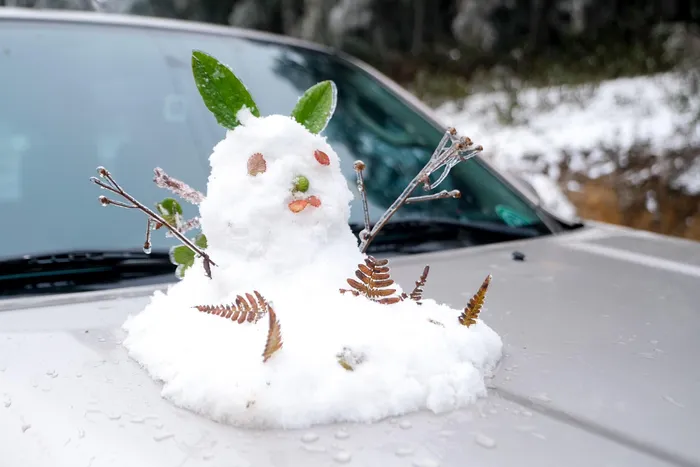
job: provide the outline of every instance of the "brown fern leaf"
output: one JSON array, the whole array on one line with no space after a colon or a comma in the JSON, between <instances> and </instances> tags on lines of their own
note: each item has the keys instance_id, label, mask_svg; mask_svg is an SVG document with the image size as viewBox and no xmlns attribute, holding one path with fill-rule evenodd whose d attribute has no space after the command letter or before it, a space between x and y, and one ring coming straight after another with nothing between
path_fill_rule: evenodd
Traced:
<instances>
[{"instance_id":1,"label":"brown fern leaf","mask_svg":"<svg viewBox=\"0 0 700 467\"><path fill-rule=\"evenodd\" d=\"M269 318L269 328L266 342L263 354L263 362L265 362L277 351L281 348L283 344L281 334L281 326L273 309L270 307L268 312Z\"/></svg>"},{"instance_id":2,"label":"brown fern leaf","mask_svg":"<svg viewBox=\"0 0 700 467\"><path fill-rule=\"evenodd\" d=\"M475 295L470 300L467 306L459 317L459 323L467 327L475 324L484 303L486 295L492 276L488 275Z\"/></svg>"},{"instance_id":3,"label":"brown fern leaf","mask_svg":"<svg viewBox=\"0 0 700 467\"><path fill-rule=\"evenodd\" d=\"M430 268L429 265L426 265L418 281L415 282L415 287L408 297L420 304L423 297L423 288L425 285Z\"/></svg>"},{"instance_id":4,"label":"brown fern leaf","mask_svg":"<svg viewBox=\"0 0 700 467\"><path fill-rule=\"evenodd\" d=\"M245 322L254 323L261 319L267 313L272 309L266 299L258 292L254 291L255 296L249 293L245 293L245 298L239 294L236 298L235 303L224 305L201 305L193 307L199 311L232 320L241 324Z\"/></svg>"},{"instance_id":5,"label":"brown fern leaf","mask_svg":"<svg viewBox=\"0 0 700 467\"><path fill-rule=\"evenodd\" d=\"M402 301L403 297L394 295L397 289L389 287L395 283L390 276L390 270L387 259L377 259L369 255L365 260L365 264L359 264L354 276L359 280L348 278L347 282L353 289L340 289L340 293L350 293L355 296L362 295L376 302L384 304L393 304Z\"/></svg>"}]
</instances>

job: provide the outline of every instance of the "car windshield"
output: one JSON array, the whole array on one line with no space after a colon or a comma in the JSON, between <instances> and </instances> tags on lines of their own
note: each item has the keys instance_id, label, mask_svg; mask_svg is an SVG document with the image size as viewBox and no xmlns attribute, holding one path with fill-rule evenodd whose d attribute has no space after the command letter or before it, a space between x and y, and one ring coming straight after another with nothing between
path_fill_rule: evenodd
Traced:
<instances>
[{"instance_id":1,"label":"car windshield","mask_svg":"<svg viewBox=\"0 0 700 467\"><path fill-rule=\"evenodd\" d=\"M126 26L22 21L3 21L0 32L0 216L3 226L0 258L55 251L131 249L143 244L143 218L127 210L100 208L97 199L100 191L88 181L97 166L106 166L129 193L151 205L169 195L151 182L155 166L205 192L209 172L208 155L225 133L205 107L193 82L190 63L192 49L203 50L230 66L251 91L263 115L278 113L288 115L303 91L320 80L334 79L339 91L337 110L325 133L343 162L343 170L356 194L352 164L358 158L367 163L365 178L372 220L376 220L427 161L443 132L365 71L337 57L304 48L232 36ZM545 234L540 218L525 200L476 159L457 165L440 189L460 189L463 198L420 203L404 207L396 219L424 217L498 224L505 228L530 226ZM351 210L351 223L362 223L362 207L357 200ZM174 239L155 238L156 246L168 247ZM183 205L186 218L196 214L196 206ZM478 141L479 135L467 135Z\"/></svg>"}]
</instances>

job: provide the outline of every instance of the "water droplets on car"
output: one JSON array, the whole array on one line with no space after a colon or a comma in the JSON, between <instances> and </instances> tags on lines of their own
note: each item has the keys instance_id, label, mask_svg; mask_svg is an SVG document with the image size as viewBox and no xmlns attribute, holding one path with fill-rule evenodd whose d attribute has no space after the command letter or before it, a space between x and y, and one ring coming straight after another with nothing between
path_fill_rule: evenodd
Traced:
<instances>
[{"instance_id":1,"label":"water droplets on car","mask_svg":"<svg viewBox=\"0 0 700 467\"><path fill-rule=\"evenodd\" d=\"M479 434L475 435L474 440L476 444L484 448L488 449L492 449L496 447L496 441L492 438L483 434L479 433Z\"/></svg>"},{"instance_id":2,"label":"water droplets on car","mask_svg":"<svg viewBox=\"0 0 700 467\"><path fill-rule=\"evenodd\" d=\"M410 456L414 454L414 449L410 447L400 447L396 449L395 454L396 456L401 457L406 457Z\"/></svg>"},{"instance_id":3,"label":"water droplets on car","mask_svg":"<svg viewBox=\"0 0 700 467\"><path fill-rule=\"evenodd\" d=\"M347 451L339 451L333 456L333 460L339 463L347 463L351 461L352 457L351 453Z\"/></svg>"},{"instance_id":4,"label":"water droplets on car","mask_svg":"<svg viewBox=\"0 0 700 467\"><path fill-rule=\"evenodd\" d=\"M301 440L304 443L311 443L316 442L319 438L318 434L311 432L309 432L302 435Z\"/></svg>"},{"instance_id":5,"label":"water droplets on car","mask_svg":"<svg viewBox=\"0 0 700 467\"><path fill-rule=\"evenodd\" d=\"M153 435L153 439L157 442L161 442L168 439L172 438L174 435L171 433L167 432L163 432L161 433L157 433Z\"/></svg>"}]
</instances>

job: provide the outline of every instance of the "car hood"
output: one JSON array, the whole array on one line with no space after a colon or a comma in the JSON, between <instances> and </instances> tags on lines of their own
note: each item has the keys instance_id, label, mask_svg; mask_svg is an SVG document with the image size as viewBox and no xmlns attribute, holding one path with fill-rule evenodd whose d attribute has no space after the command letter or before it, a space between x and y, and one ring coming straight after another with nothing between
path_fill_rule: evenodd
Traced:
<instances>
[{"instance_id":1,"label":"car hood","mask_svg":"<svg viewBox=\"0 0 700 467\"><path fill-rule=\"evenodd\" d=\"M138 313L148 301L154 287L0 301L0 456L2 467L65 466L325 466L340 463L373 466L440 466L487 465L510 466L621 466L700 466L700 445L696 442L700 405L700 341L700 244L599 224L575 232L546 238L430 254L392 258L393 274L399 283L411 284L426 263L432 267L425 295L462 308L487 274L494 275L482 318L504 338L504 358L490 383L489 395L468 409L438 416L425 411L368 425L347 424L286 431L254 431L221 425L175 407L160 397L161 387L131 360L120 343L124 336L121 325L129 314ZM515 249L525 255L524 262L512 259Z\"/></svg>"}]
</instances>

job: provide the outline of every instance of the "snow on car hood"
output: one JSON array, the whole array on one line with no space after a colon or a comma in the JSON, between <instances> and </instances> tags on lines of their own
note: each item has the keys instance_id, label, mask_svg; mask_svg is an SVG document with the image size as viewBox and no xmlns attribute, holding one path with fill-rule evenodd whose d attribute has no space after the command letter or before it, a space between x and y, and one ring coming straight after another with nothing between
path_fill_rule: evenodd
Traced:
<instances>
[{"instance_id":1,"label":"snow on car hood","mask_svg":"<svg viewBox=\"0 0 700 467\"><path fill-rule=\"evenodd\" d=\"M493 328L504 338L505 356L490 386L488 397L469 409L439 416L422 412L369 425L348 424L316 427L309 430L269 431L244 430L218 424L171 405L160 397L161 387L127 356L120 327L127 315L142 310L154 288L146 288L0 301L0 457L3 466L118 466L227 465L283 466L302 465L462 466L466 458L478 465L520 466L524 464L582 466L610 464L630 466L693 465L700 463L700 448L694 440L700 408L700 368L694 361L700 350L697 337L700 333L700 244L601 225L561 236L392 259L394 278L411 283L417 265L430 264L432 275L425 294L459 308L469 299L460 292L478 285L485 271L494 275L484 312ZM512 261L514 249L525 254L525 261Z\"/></svg>"}]
</instances>

